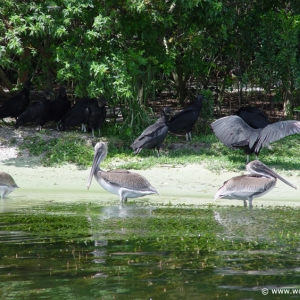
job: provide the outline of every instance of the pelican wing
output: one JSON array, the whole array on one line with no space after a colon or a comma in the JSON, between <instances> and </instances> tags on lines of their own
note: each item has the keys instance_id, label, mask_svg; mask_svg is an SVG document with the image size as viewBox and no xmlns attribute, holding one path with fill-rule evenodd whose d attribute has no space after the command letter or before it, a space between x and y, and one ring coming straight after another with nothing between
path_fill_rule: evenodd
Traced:
<instances>
[{"instance_id":1,"label":"pelican wing","mask_svg":"<svg viewBox=\"0 0 300 300\"><path fill-rule=\"evenodd\" d=\"M224 198L231 199L239 199L243 200L244 199L262 194L269 190L272 185L272 181L264 176L256 176L251 174L249 175L242 175L234 177L226 181L220 189L217 192L214 199Z\"/></svg>"},{"instance_id":2,"label":"pelican wing","mask_svg":"<svg viewBox=\"0 0 300 300\"><path fill-rule=\"evenodd\" d=\"M0 186L10 186L17 187L17 185L12 177L12 176L7 173L3 172L0 172Z\"/></svg>"},{"instance_id":3,"label":"pelican wing","mask_svg":"<svg viewBox=\"0 0 300 300\"><path fill-rule=\"evenodd\" d=\"M287 136L294 134L300 133L300 121L290 120L288 121L283 121L271 124L267 126L262 130L258 136L256 145L255 146L255 153L259 152L261 148L273 142L281 139Z\"/></svg>"},{"instance_id":4,"label":"pelican wing","mask_svg":"<svg viewBox=\"0 0 300 300\"><path fill-rule=\"evenodd\" d=\"M107 172L103 172L102 171L101 176L104 180L112 185L121 187L133 190L147 190L151 189L151 185L147 179L141 175L136 173L130 172L126 170L119 169L117 170L112 170Z\"/></svg>"},{"instance_id":5,"label":"pelican wing","mask_svg":"<svg viewBox=\"0 0 300 300\"><path fill-rule=\"evenodd\" d=\"M250 148L253 146L259 133L262 129L256 129L252 128L238 116L234 115L233 116L229 116L218 119L211 124L212 129L219 140L225 145L230 148L234 148L233 145L246 145L248 144Z\"/></svg>"}]
</instances>

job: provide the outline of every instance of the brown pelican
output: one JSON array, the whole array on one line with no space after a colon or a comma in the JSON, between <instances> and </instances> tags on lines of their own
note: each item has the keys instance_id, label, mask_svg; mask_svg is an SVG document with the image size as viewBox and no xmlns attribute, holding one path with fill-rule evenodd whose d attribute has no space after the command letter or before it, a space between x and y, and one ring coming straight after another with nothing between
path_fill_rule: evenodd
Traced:
<instances>
[{"instance_id":1,"label":"brown pelican","mask_svg":"<svg viewBox=\"0 0 300 300\"><path fill-rule=\"evenodd\" d=\"M195 99L193 104L185 109L176 114L172 117L168 123L169 128L169 132L170 131L174 133L181 130L185 130L186 132L186 141L192 140L192 134L191 136L192 129L198 118L203 105L203 102L205 98L201 95L200 95L195 98Z\"/></svg>"},{"instance_id":2,"label":"brown pelican","mask_svg":"<svg viewBox=\"0 0 300 300\"><path fill-rule=\"evenodd\" d=\"M120 202L127 201L127 198L134 198L141 197L147 195L154 194L158 194L157 190L150 184L148 180L139 174L130 172L126 170L117 169L105 172L100 168L100 164L105 158L107 154L107 145L103 142L98 142L95 147L95 151L94 158L90 174L87 183L87 188L89 189L93 176L94 176L96 180L103 188L109 192L120 196Z\"/></svg>"},{"instance_id":3,"label":"brown pelican","mask_svg":"<svg viewBox=\"0 0 300 300\"><path fill-rule=\"evenodd\" d=\"M0 190L1 198L3 199L10 193L15 189L18 188L18 187L11 175L8 175L10 174L4 172L0 172Z\"/></svg>"},{"instance_id":4,"label":"brown pelican","mask_svg":"<svg viewBox=\"0 0 300 300\"><path fill-rule=\"evenodd\" d=\"M246 123L239 116L233 115L218 119L211 124L212 129L219 140L225 145L230 148L242 148L247 155L247 163L249 160L249 154L255 153L257 157L262 148L268 145L273 142L281 139L289 135L300 133L300 121L291 120L274 123L262 128L255 129L251 127Z\"/></svg>"},{"instance_id":5,"label":"brown pelican","mask_svg":"<svg viewBox=\"0 0 300 300\"><path fill-rule=\"evenodd\" d=\"M288 185L296 189L297 188L261 162L257 160L254 160L247 164L246 169L251 174L238 176L232 178L225 182L221 188L217 192L214 199L215 200L223 198L226 199L233 199L244 200L244 206L247 206L246 200L250 201L249 202L249 206L252 207L252 202L253 198L260 197L267 193L275 187L278 178L279 179Z\"/></svg>"}]
</instances>

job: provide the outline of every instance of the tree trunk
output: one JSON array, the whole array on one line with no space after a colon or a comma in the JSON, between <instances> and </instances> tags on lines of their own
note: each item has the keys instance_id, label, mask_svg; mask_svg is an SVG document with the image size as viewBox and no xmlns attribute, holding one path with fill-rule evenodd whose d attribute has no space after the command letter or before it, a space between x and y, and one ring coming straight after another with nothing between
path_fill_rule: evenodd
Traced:
<instances>
[{"instance_id":1,"label":"tree trunk","mask_svg":"<svg viewBox=\"0 0 300 300\"><path fill-rule=\"evenodd\" d=\"M288 87L283 91L282 96L283 102L284 116L288 116L292 114L291 108L291 104L293 101L293 96L290 87Z\"/></svg>"},{"instance_id":2,"label":"tree trunk","mask_svg":"<svg viewBox=\"0 0 300 300\"><path fill-rule=\"evenodd\" d=\"M188 76L187 75L183 73L181 61L180 59L177 59L177 68L176 70L172 72L172 74L175 84L177 92L177 96L179 100L180 105L183 106L185 101L187 97L187 93L188 93L186 85Z\"/></svg>"},{"instance_id":3,"label":"tree trunk","mask_svg":"<svg viewBox=\"0 0 300 300\"><path fill-rule=\"evenodd\" d=\"M28 61L30 61L30 50L27 46L26 48L25 46L23 54L20 57L20 66L18 73L18 83L23 83L28 79L29 75L28 68L29 70L28 65L29 65Z\"/></svg>"},{"instance_id":4,"label":"tree trunk","mask_svg":"<svg viewBox=\"0 0 300 300\"><path fill-rule=\"evenodd\" d=\"M223 80L221 86L220 92L217 95L217 100L216 107L217 117L220 118L221 116L221 105L223 101L224 94L225 88L225 80Z\"/></svg>"},{"instance_id":5,"label":"tree trunk","mask_svg":"<svg viewBox=\"0 0 300 300\"><path fill-rule=\"evenodd\" d=\"M53 90L52 77L52 75L50 71L49 60L50 55L48 55L48 50L49 50L51 45L50 38L48 34L46 34L44 41L44 49L45 51L41 53L44 53L45 57L42 58L45 60L45 64L44 71L46 78L46 83L47 87Z\"/></svg>"},{"instance_id":6,"label":"tree trunk","mask_svg":"<svg viewBox=\"0 0 300 300\"><path fill-rule=\"evenodd\" d=\"M135 81L136 90L137 94L138 101L140 105L144 105L148 103L143 103L145 102L144 99L144 86L142 78L142 74L141 76L137 76L136 80Z\"/></svg>"},{"instance_id":7,"label":"tree trunk","mask_svg":"<svg viewBox=\"0 0 300 300\"><path fill-rule=\"evenodd\" d=\"M0 68L0 78L3 83L3 84L8 90L12 90L13 88L13 86L9 79L7 77L2 68ZM4 98L8 98L12 96L10 92L8 92L4 91L1 87L0 92L1 96L6 97Z\"/></svg>"}]
</instances>

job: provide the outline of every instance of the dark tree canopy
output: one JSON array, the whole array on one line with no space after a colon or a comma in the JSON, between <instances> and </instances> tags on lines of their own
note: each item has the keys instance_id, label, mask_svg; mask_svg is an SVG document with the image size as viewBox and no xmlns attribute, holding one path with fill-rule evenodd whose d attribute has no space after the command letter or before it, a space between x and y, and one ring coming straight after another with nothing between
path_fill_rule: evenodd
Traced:
<instances>
[{"instance_id":1,"label":"dark tree canopy","mask_svg":"<svg viewBox=\"0 0 300 300\"><path fill-rule=\"evenodd\" d=\"M193 0L181 1L145 0L129 1L62 0L30 2L18 0L14 1L3 0L0 9L0 83L3 88L11 89L14 84L23 82L29 77L33 77L33 82L43 88L58 83L72 87L75 96L84 97L97 97L103 94L112 104L127 108L121 111L125 120L132 123L132 112L136 113L142 107L147 107L149 99L155 100L157 94L166 89L175 90L175 96L182 106L186 99L193 99L200 91L212 85L216 88L216 105L220 107L226 90L236 88L240 96L240 104L242 104L242 91L247 87L258 87L274 95L274 101L282 101L287 112L300 105L299 96L299 26L300 6L299 1L255 1Z\"/></svg>"}]
</instances>

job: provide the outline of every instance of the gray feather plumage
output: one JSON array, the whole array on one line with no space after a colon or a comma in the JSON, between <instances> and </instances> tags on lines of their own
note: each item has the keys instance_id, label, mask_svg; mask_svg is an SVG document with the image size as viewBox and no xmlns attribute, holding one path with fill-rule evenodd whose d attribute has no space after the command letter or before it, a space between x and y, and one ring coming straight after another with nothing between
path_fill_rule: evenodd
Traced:
<instances>
[{"instance_id":1,"label":"gray feather plumage","mask_svg":"<svg viewBox=\"0 0 300 300\"><path fill-rule=\"evenodd\" d=\"M8 175L10 174L4 172L0 172L0 186L4 186L13 187L17 188L18 187L11 175Z\"/></svg>"},{"instance_id":2,"label":"gray feather plumage","mask_svg":"<svg viewBox=\"0 0 300 300\"><path fill-rule=\"evenodd\" d=\"M248 147L251 153L259 154L260 150L264 147L275 141L279 140L289 135L300 133L300 122L295 120L283 121L275 123L269 125L264 128L255 129L251 127L246 123L238 116L234 115L221 118L213 122L211 126L214 132L220 141L226 146L231 148Z\"/></svg>"},{"instance_id":3,"label":"gray feather plumage","mask_svg":"<svg viewBox=\"0 0 300 300\"><path fill-rule=\"evenodd\" d=\"M118 169L117 170L113 170L101 173L101 177L107 182L115 186L119 186L124 188L133 189L144 190L148 190L152 187L149 183L149 182L146 178L139 174L130 172L126 170Z\"/></svg>"}]
</instances>

